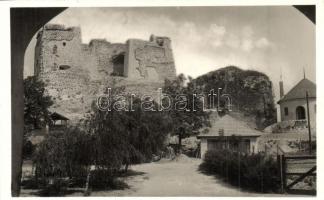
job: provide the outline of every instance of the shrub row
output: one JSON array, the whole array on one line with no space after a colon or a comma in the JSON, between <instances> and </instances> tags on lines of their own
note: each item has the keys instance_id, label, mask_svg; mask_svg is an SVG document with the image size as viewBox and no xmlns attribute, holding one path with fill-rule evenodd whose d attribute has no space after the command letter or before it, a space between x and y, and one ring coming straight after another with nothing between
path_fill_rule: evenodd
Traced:
<instances>
[{"instance_id":1,"label":"shrub row","mask_svg":"<svg viewBox=\"0 0 324 200\"><path fill-rule=\"evenodd\" d=\"M259 192L275 192L279 189L280 185L279 172L277 162L271 157L266 156L261 153L250 155L244 155L240 153L227 150L214 150L206 152L204 160L200 167L203 172L216 175L222 178L227 182L233 185L238 186L241 188Z\"/></svg>"}]
</instances>

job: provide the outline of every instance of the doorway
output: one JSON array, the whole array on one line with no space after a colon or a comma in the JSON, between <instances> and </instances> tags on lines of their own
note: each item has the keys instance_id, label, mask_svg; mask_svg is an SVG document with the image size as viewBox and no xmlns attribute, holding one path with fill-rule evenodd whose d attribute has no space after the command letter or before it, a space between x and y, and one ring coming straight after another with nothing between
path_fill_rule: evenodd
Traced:
<instances>
[{"instance_id":1,"label":"doorway","mask_svg":"<svg viewBox=\"0 0 324 200\"><path fill-rule=\"evenodd\" d=\"M296 109L296 118L297 120L301 120L306 119L305 108L301 106L298 106Z\"/></svg>"}]
</instances>

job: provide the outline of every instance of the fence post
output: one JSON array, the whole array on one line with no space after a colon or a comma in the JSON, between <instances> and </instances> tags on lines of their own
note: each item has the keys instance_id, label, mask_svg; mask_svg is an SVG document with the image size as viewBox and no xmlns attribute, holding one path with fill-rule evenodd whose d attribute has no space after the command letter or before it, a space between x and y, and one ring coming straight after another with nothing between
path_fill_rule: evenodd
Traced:
<instances>
[{"instance_id":1,"label":"fence post","mask_svg":"<svg viewBox=\"0 0 324 200\"><path fill-rule=\"evenodd\" d=\"M283 165L283 155L277 155L278 169L279 167L280 176L281 192L282 193L284 193L284 173L283 168L284 170Z\"/></svg>"},{"instance_id":2,"label":"fence post","mask_svg":"<svg viewBox=\"0 0 324 200\"><path fill-rule=\"evenodd\" d=\"M287 168L286 170L287 166L286 163L286 159L284 155L282 155L282 166L283 180L283 188L285 192L287 188L286 189L287 183L287 179L286 172Z\"/></svg>"}]
</instances>

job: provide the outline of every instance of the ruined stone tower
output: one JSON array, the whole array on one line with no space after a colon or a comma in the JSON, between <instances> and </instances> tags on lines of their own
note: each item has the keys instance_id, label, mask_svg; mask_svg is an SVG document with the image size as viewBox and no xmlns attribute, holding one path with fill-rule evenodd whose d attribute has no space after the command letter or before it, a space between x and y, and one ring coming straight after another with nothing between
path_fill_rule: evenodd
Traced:
<instances>
[{"instance_id":1,"label":"ruined stone tower","mask_svg":"<svg viewBox=\"0 0 324 200\"><path fill-rule=\"evenodd\" d=\"M156 37L152 35L149 41L134 39L129 39L126 44L116 43L111 43L101 39L97 39L91 40L89 44L82 44L81 39L81 31L79 27L72 27L66 28L61 25L47 25L37 34L37 43L35 49L35 60L34 75L41 76L47 73L61 70L84 69L90 71L93 79L100 79L106 76L119 76L132 79L144 79L152 81L164 81L165 78L171 79L175 77L175 68L170 39L166 37Z\"/></svg>"},{"instance_id":2,"label":"ruined stone tower","mask_svg":"<svg viewBox=\"0 0 324 200\"><path fill-rule=\"evenodd\" d=\"M103 39L92 39L89 44L83 44L81 38L81 29L78 27L69 27L67 28L62 25L56 25L50 24L43 27L37 34L37 41L35 49L35 59L34 74L46 83L46 89L55 101L52 109L68 116L82 114L89 108L91 103L95 98L96 94L100 93L103 88L111 86L112 82L117 83L117 86L124 86L130 92L145 94L150 94L156 91L158 87L162 87L165 79L174 79L176 76L174 60L171 45L171 40L166 37L151 36L148 41L136 39L130 39L125 43L111 43Z\"/></svg>"}]
</instances>

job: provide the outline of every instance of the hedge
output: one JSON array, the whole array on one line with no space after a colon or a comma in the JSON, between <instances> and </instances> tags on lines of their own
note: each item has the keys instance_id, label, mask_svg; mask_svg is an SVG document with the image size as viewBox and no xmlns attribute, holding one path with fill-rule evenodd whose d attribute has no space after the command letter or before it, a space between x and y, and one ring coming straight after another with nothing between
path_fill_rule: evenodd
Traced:
<instances>
[{"instance_id":1,"label":"hedge","mask_svg":"<svg viewBox=\"0 0 324 200\"><path fill-rule=\"evenodd\" d=\"M228 150L213 150L206 153L203 162L200 166L201 171L207 173L216 175L219 177L223 178L226 182L244 189L260 192L277 192L280 186L280 182L278 166L276 160L271 157L265 155L261 153L250 155L246 155Z\"/></svg>"}]
</instances>

